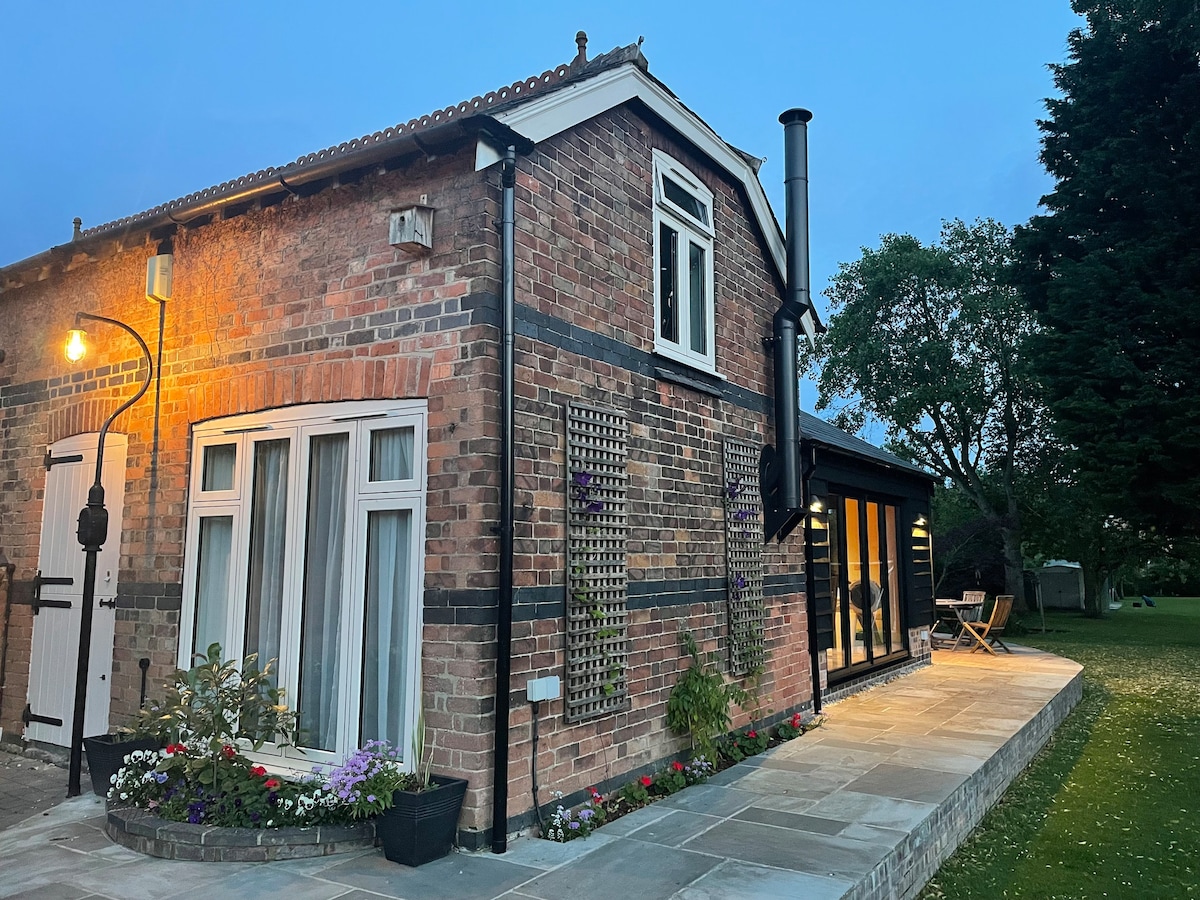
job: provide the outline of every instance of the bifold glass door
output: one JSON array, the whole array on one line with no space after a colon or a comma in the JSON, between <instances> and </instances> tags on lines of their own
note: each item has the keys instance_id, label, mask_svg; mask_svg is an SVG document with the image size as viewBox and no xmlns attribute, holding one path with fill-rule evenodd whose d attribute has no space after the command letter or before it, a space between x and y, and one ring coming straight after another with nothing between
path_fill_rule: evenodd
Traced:
<instances>
[{"instance_id":1,"label":"bifold glass door","mask_svg":"<svg viewBox=\"0 0 1200 900\"><path fill-rule=\"evenodd\" d=\"M829 671L868 666L905 650L900 598L898 511L894 505L858 497L831 497L829 508L831 590L834 612L834 647L828 652L827 663Z\"/></svg>"}]
</instances>

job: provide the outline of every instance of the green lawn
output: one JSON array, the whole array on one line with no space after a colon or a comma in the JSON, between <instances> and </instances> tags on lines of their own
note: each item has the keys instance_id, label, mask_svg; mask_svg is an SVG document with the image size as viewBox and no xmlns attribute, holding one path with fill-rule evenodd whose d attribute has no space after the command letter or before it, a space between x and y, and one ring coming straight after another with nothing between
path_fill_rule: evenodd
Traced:
<instances>
[{"instance_id":1,"label":"green lawn","mask_svg":"<svg viewBox=\"0 0 1200 900\"><path fill-rule=\"evenodd\" d=\"M1200 896L1200 598L1159 598L1157 608L1134 608L1127 597L1122 609L1099 621L1075 614L1047 613L1047 634L1025 634L1013 640L1072 658L1084 665L1084 698L1042 752L921 894L922 900L937 898L1182 898Z\"/></svg>"}]
</instances>

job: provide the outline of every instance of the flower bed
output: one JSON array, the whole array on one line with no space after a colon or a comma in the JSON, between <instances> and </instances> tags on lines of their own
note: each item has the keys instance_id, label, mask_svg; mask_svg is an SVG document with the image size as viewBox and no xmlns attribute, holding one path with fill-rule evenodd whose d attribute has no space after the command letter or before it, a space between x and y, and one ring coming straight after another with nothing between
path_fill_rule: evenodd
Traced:
<instances>
[{"instance_id":1,"label":"flower bed","mask_svg":"<svg viewBox=\"0 0 1200 900\"><path fill-rule=\"evenodd\" d=\"M123 765L111 779L107 833L117 842L154 856L183 859L256 861L320 855L373 846L377 830L371 818L385 812L407 793L433 792L430 776L407 772L400 754L385 742L371 741L330 771L319 766L300 778L273 774L246 755L269 743L281 748L295 743L296 717L282 702L282 692L269 684L271 662L259 672L253 654L239 664L221 660L220 646L213 643L200 664L187 671L177 670L163 700L141 712L137 732L162 740L163 750L135 750L125 756ZM421 742L414 740L413 762L423 759L423 726Z\"/></svg>"},{"instance_id":2,"label":"flower bed","mask_svg":"<svg viewBox=\"0 0 1200 900\"><path fill-rule=\"evenodd\" d=\"M718 755L716 764L699 755L684 763L677 760L652 775L643 775L604 797L594 786L587 789L590 798L576 807L558 806L547 823L542 837L557 842L564 842L587 836L605 824L690 786L706 782L711 775L774 746L793 739L819 726L822 720L818 717L805 722L800 713L795 713L791 718L775 726L774 733L749 727L730 734L717 744Z\"/></svg>"}]
</instances>

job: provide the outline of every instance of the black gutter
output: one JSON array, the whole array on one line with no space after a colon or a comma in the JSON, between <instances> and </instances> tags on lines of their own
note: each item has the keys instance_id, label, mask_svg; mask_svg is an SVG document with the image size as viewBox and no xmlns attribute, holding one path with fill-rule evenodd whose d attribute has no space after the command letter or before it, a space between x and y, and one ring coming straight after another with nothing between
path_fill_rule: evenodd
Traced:
<instances>
[{"instance_id":1,"label":"black gutter","mask_svg":"<svg viewBox=\"0 0 1200 900\"><path fill-rule=\"evenodd\" d=\"M526 146L529 140L488 115L473 115L423 129L325 153L310 161L306 158L284 166L234 180L126 218L116 220L83 233L69 242L0 268L0 293L5 291L5 276L38 269L69 258L92 245L99 245L106 241L123 239L134 233L183 226L224 209L282 193L295 194L297 189L343 173L383 163L416 153L425 154L445 150L467 139L485 137L502 146Z\"/></svg>"},{"instance_id":2,"label":"black gutter","mask_svg":"<svg viewBox=\"0 0 1200 900\"><path fill-rule=\"evenodd\" d=\"M509 733L511 676L511 628L513 609L513 567L515 468L514 415L515 396L514 325L515 287L514 271L515 261L515 182L516 146L510 144L505 151L502 166L501 253L502 323L501 347L502 403L501 413L499 606L497 624L492 833L492 852L499 854L507 851Z\"/></svg>"}]
</instances>

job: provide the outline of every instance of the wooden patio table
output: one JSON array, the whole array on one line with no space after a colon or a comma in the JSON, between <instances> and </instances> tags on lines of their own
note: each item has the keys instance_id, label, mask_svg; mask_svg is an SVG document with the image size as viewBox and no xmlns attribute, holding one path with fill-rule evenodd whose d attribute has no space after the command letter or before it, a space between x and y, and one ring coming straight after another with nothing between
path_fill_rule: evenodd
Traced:
<instances>
[{"instance_id":1,"label":"wooden patio table","mask_svg":"<svg viewBox=\"0 0 1200 900\"><path fill-rule=\"evenodd\" d=\"M948 642L945 638L937 639L940 647L949 644L949 649L957 649L967 636L962 622L969 621L977 621L982 611L983 603L972 600L935 599L935 603L938 613L939 624L945 623L950 626L950 635L953 640ZM936 625L933 634L936 634Z\"/></svg>"}]
</instances>

